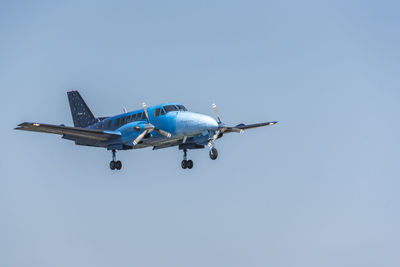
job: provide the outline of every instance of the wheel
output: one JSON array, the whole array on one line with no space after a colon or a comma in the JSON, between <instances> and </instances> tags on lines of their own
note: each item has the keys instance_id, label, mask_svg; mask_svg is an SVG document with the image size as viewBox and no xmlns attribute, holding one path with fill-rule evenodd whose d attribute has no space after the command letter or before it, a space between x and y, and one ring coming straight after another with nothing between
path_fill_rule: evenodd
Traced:
<instances>
[{"instance_id":1,"label":"wheel","mask_svg":"<svg viewBox=\"0 0 400 267\"><path fill-rule=\"evenodd\" d=\"M181 165L182 168L185 169L187 168L187 161L186 160L182 160Z\"/></svg>"},{"instance_id":2,"label":"wheel","mask_svg":"<svg viewBox=\"0 0 400 267\"><path fill-rule=\"evenodd\" d=\"M216 148L212 147L214 148L211 148L209 155L212 160L216 160L218 156L218 152Z\"/></svg>"},{"instance_id":3,"label":"wheel","mask_svg":"<svg viewBox=\"0 0 400 267\"><path fill-rule=\"evenodd\" d=\"M122 164L121 161L118 160L117 162L116 160L115 167L118 171L119 170L122 168Z\"/></svg>"},{"instance_id":4,"label":"wheel","mask_svg":"<svg viewBox=\"0 0 400 267\"><path fill-rule=\"evenodd\" d=\"M188 160L187 163L187 167L188 169L192 169L193 167L193 161L192 160Z\"/></svg>"},{"instance_id":5,"label":"wheel","mask_svg":"<svg viewBox=\"0 0 400 267\"><path fill-rule=\"evenodd\" d=\"M110 168L111 170L115 170L116 166L116 162L115 161L111 161L110 164Z\"/></svg>"}]
</instances>

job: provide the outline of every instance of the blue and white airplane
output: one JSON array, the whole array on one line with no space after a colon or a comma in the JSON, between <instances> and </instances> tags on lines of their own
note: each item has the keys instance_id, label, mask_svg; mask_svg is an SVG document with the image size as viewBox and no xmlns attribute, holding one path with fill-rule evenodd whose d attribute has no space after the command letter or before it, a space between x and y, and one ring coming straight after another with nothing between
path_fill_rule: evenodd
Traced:
<instances>
[{"instance_id":1,"label":"blue and white airplane","mask_svg":"<svg viewBox=\"0 0 400 267\"><path fill-rule=\"evenodd\" d=\"M176 146L185 153L180 166L184 169L193 169L193 161L187 159L187 150L209 147L209 155L212 160L218 159L218 152L214 145L216 140L220 138L226 133L236 132L241 133L245 130L258 127L274 125L277 121L252 124L239 124L235 126L227 126L221 121L220 116L215 104L212 105L217 117L217 121L209 116L188 111L183 105L176 103L167 103L151 107L147 107L145 103L142 104L143 109L125 113L111 117L95 117L88 107L78 91L73 90L67 93L73 120L74 128L63 125L55 125L32 122L26 122L19 124L16 130L22 130L58 134L65 139L75 141L75 145L102 147L112 151L112 160L110 164L111 170L119 170L123 167L121 161L116 161L116 151L153 147L153 150Z\"/></svg>"}]
</instances>

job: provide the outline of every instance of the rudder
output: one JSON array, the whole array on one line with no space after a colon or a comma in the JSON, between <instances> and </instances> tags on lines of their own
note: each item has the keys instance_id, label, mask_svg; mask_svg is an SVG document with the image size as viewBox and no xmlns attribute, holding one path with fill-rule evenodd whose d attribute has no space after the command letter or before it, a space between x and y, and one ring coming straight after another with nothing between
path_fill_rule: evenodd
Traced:
<instances>
[{"instance_id":1,"label":"rudder","mask_svg":"<svg viewBox=\"0 0 400 267\"><path fill-rule=\"evenodd\" d=\"M78 91L72 90L74 91L67 92L68 97L72 116L74 125L76 127L84 128L96 122L96 120L94 116L79 93Z\"/></svg>"}]
</instances>

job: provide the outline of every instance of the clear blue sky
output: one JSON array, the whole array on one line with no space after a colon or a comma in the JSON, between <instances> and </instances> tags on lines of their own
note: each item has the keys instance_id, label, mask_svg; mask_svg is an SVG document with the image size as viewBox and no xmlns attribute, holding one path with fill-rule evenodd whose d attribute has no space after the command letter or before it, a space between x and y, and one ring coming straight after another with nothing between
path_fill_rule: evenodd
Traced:
<instances>
[{"instance_id":1,"label":"clear blue sky","mask_svg":"<svg viewBox=\"0 0 400 267\"><path fill-rule=\"evenodd\" d=\"M400 147L399 99L400 95L400 5L398 1L173 1L0 1L0 87L1 91L0 218L0 267L89 266L231 266L322 266L326 267L349 266L400 266L400 173L399 169ZM280 120L277 126L226 136L217 143L220 155L217 161L211 161L206 150L190 151L189 156L196 164L192 171L180 169L182 153L175 148L157 151L141 150L117 153L125 165L121 172L109 171L110 153L103 149L80 147L57 136L11 130L20 122L33 121L73 125L65 92L78 88L96 116L119 114L123 108L136 109L145 100L149 105L167 101L181 102L191 110L213 115L211 104L216 101L225 123L254 122Z\"/></svg>"}]
</instances>

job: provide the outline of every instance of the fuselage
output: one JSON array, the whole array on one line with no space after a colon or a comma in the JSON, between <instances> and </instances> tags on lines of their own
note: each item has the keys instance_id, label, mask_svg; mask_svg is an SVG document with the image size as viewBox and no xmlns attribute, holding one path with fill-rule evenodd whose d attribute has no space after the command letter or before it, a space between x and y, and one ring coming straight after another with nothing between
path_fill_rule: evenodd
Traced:
<instances>
[{"instance_id":1,"label":"fuselage","mask_svg":"<svg viewBox=\"0 0 400 267\"><path fill-rule=\"evenodd\" d=\"M157 128L169 132L172 136L168 138L156 132L152 132L139 144L134 148L140 148L150 146L161 146L171 144L176 144L177 140L182 140L182 138L196 138L197 143L206 143L209 138L213 135L218 128L218 124L216 120L207 115L192 112L188 111L184 106L176 103L167 103L155 106L148 107L149 122ZM133 111L110 117L99 119L99 121L87 127L90 129L98 129L106 131L121 132L121 137L117 140L112 140L112 143L123 143L129 147L132 145L132 140L139 135L141 131L146 127L147 121L143 109Z\"/></svg>"}]
</instances>

